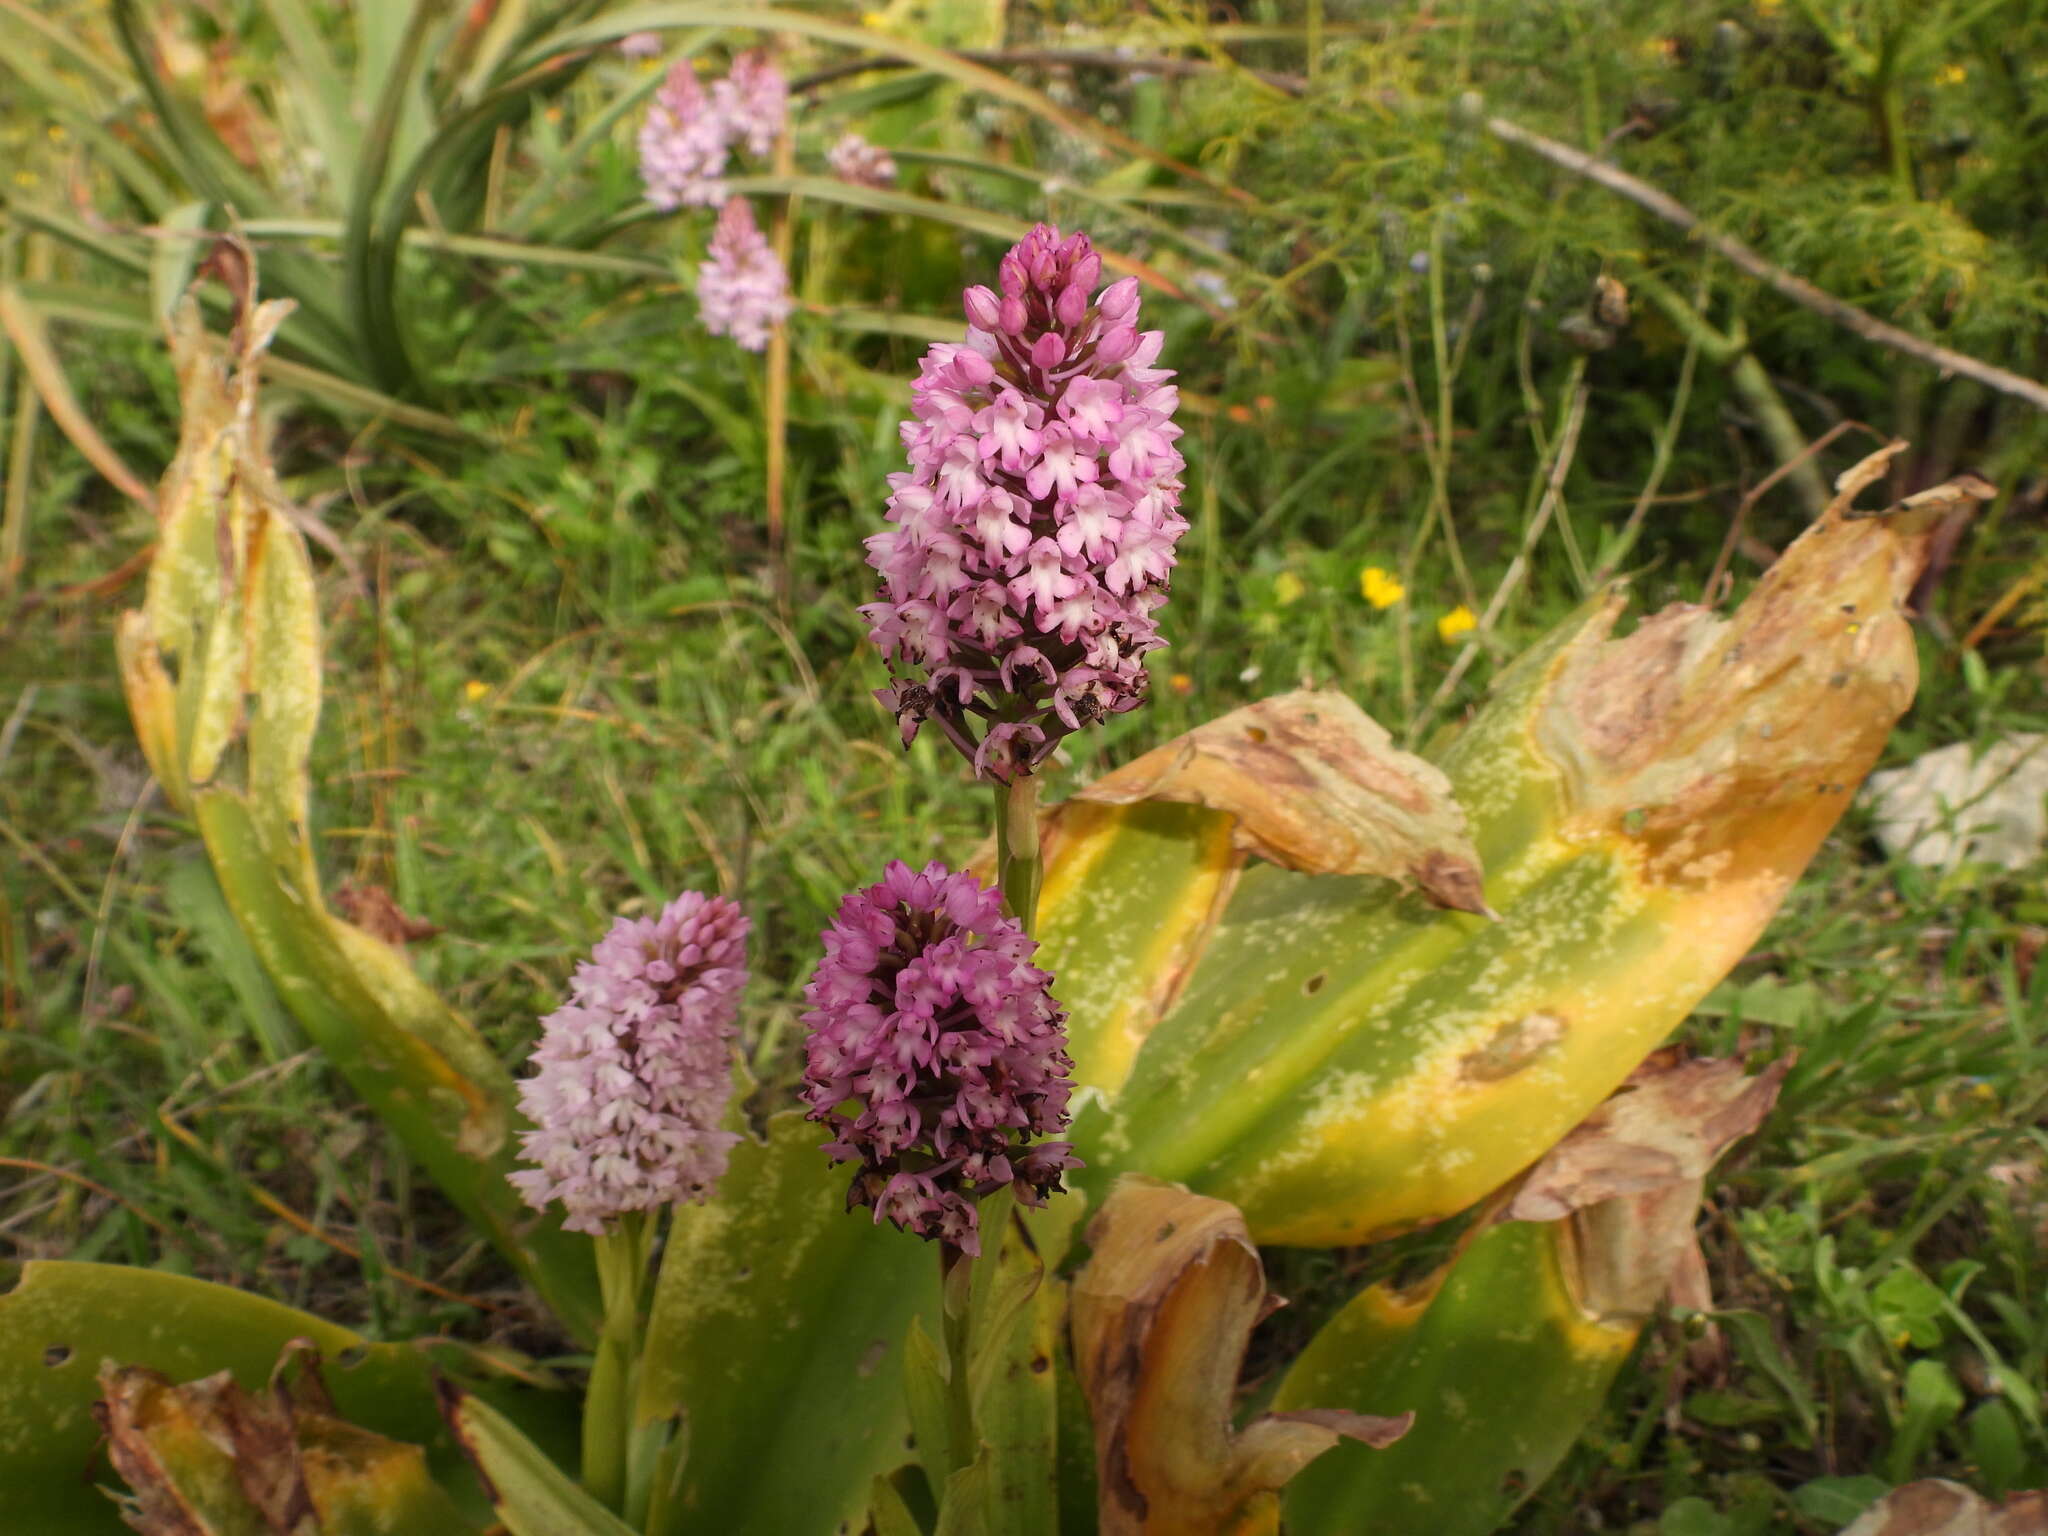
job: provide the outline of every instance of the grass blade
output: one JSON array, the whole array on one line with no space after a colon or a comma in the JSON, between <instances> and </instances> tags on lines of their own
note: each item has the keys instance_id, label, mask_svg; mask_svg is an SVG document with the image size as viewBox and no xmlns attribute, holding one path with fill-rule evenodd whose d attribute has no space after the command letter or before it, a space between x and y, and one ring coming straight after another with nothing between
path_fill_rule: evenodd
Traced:
<instances>
[{"instance_id":1,"label":"grass blade","mask_svg":"<svg viewBox=\"0 0 2048 1536\"><path fill-rule=\"evenodd\" d=\"M892 190L852 185L827 176L804 175L776 176L729 177L727 184L734 193L808 197L865 211L922 218L1014 243L1030 231L1031 223L1007 215ZM1189 302L1200 302L1173 280L1141 260L1097 247L1105 268L1137 277L1169 296Z\"/></svg>"},{"instance_id":2,"label":"grass blade","mask_svg":"<svg viewBox=\"0 0 2048 1536\"><path fill-rule=\"evenodd\" d=\"M360 342L368 349L372 378L387 389L401 389L415 377L392 309L391 283L373 261L377 196L389 168L409 89L414 85L428 32L438 17L445 0L417 0L390 64L356 164L345 218L344 285L347 308Z\"/></svg>"},{"instance_id":3,"label":"grass blade","mask_svg":"<svg viewBox=\"0 0 2048 1536\"><path fill-rule=\"evenodd\" d=\"M0 286L0 324L19 355L26 381L32 382L52 420L93 467L122 492L153 512L155 496L107 443L79 403L49 340L43 318L13 285ZM15 525L13 499L10 494L9 534L18 539L21 531Z\"/></svg>"},{"instance_id":4,"label":"grass blade","mask_svg":"<svg viewBox=\"0 0 2048 1536\"><path fill-rule=\"evenodd\" d=\"M291 85L295 93L308 98L308 127L335 187L351 185L361 136L344 87L341 62L323 40L314 19L300 0L264 0L265 7L296 70Z\"/></svg>"}]
</instances>

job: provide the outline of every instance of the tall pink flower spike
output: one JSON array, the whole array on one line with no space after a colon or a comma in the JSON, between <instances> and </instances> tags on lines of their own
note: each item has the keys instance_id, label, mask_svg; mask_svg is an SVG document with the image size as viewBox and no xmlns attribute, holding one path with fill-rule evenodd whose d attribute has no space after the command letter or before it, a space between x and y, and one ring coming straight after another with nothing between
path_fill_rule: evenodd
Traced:
<instances>
[{"instance_id":1,"label":"tall pink flower spike","mask_svg":"<svg viewBox=\"0 0 2048 1536\"><path fill-rule=\"evenodd\" d=\"M861 610L895 680L878 695L896 712L906 746L926 721L935 722L985 779L1004 782L1035 768L1065 734L1136 706L1146 698L1145 654L1163 645L1153 614L1165 602L1177 542L1189 526L1178 510L1184 461L1176 448L1178 390L1156 365L1163 333L1138 331L1138 280L1126 277L1095 293L1103 264L1086 237L1040 224L1002 260L999 293L983 286L965 291L966 343L934 345L926 355L901 432L910 470L891 477L886 530L867 539L869 563L882 579L879 599Z\"/></svg>"}]
</instances>

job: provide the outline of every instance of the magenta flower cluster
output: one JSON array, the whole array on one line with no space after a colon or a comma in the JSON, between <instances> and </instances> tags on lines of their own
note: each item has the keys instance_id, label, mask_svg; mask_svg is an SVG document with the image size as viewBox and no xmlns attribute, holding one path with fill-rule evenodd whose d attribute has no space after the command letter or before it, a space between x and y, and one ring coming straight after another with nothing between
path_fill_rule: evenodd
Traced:
<instances>
[{"instance_id":1,"label":"magenta flower cluster","mask_svg":"<svg viewBox=\"0 0 2048 1536\"><path fill-rule=\"evenodd\" d=\"M545 1019L533 1058L539 1070L520 1084L520 1105L536 1127L522 1135L522 1156L538 1166L509 1176L523 1198L536 1209L562 1201L570 1230L599 1234L620 1214L708 1196L739 1137L721 1127L732 1091L733 1044L738 998L746 980L745 953L750 920L729 900L687 891L651 919L619 919L572 976L570 999Z\"/></svg>"},{"instance_id":2,"label":"magenta flower cluster","mask_svg":"<svg viewBox=\"0 0 2048 1536\"><path fill-rule=\"evenodd\" d=\"M713 335L729 335L740 347L757 352L765 350L774 326L789 315L793 306L783 265L761 231L745 198L726 202L708 248L708 259L701 263L696 293L702 322Z\"/></svg>"},{"instance_id":3,"label":"magenta flower cluster","mask_svg":"<svg viewBox=\"0 0 2048 1536\"><path fill-rule=\"evenodd\" d=\"M868 538L869 564L881 575L881 599L862 610L896 680L879 695L897 714L906 745L926 720L936 721L983 778L1004 782L1035 767L1067 732L1142 703L1147 681L1142 658L1161 644L1153 614L1165 600L1177 542L1188 526L1178 510L1184 461L1175 446L1178 391L1156 365L1162 333L1138 331L1138 281L1128 277L1094 293L1103 265L1086 237L1039 224L1000 264L1000 292L976 286L963 295L969 326L964 345L935 344L926 355L901 432L911 468L892 477L886 531Z\"/></svg>"},{"instance_id":4,"label":"magenta flower cluster","mask_svg":"<svg viewBox=\"0 0 2048 1536\"><path fill-rule=\"evenodd\" d=\"M825 1149L836 1162L858 1162L847 1205L873 1207L876 1217L974 1256L980 1252L976 1200L1008 1184L1029 1205L1060 1189L1062 1172L1081 1165L1066 1141L1026 1141L1065 1130L1070 1085L1063 1012L1049 994L1050 975L1031 963L1037 946L1002 910L1000 893L935 862L919 872L896 860L879 883L846 896L824 938L825 954L806 990L808 1039L803 1095L810 1116L836 1133Z\"/></svg>"},{"instance_id":5,"label":"magenta flower cluster","mask_svg":"<svg viewBox=\"0 0 2048 1536\"><path fill-rule=\"evenodd\" d=\"M666 211L686 206L720 206L729 194L723 178L735 144L758 158L769 154L788 121L788 91L785 79L766 50L754 50L737 56L727 77L715 82L707 94L689 59L677 60L656 92L638 136L641 175L648 201Z\"/></svg>"},{"instance_id":6,"label":"magenta flower cluster","mask_svg":"<svg viewBox=\"0 0 2048 1536\"><path fill-rule=\"evenodd\" d=\"M894 186L897 178L897 165L887 149L873 144L857 132L847 131L833 144L827 155L828 166L835 178L847 184L882 189Z\"/></svg>"}]
</instances>

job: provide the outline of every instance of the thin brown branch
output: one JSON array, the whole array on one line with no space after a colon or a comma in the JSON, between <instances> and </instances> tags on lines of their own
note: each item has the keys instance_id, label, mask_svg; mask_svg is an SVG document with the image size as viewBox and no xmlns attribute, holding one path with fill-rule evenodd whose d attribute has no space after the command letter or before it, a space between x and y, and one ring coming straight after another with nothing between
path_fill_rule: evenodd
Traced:
<instances>
[{"instance_id":1,"label":"thin brown branch","mask_svg":"<svg viewBox=\"0 0 2048 1536\"><path fill-rule=\"evenodd\" d=\"M93 468L125 494L153 512L157 507L153 493L106 442L72 391L67 378L48 339L40 316L12 286L0 287L0 328L13 344L28 378L32 381L49 416Z\"/></svg>"},{"instance_id":2,"label":"thin brown branch","mask_svg":"<svg viewBox=\"0 0 2048 1536\"><path fill-rule=\"evenodd\" d=\"M1861 338L2026 401L2048 412L2048 385L1912 335L1778 267L1740 241L1707 227L1693 212L1657 188L1583 152L1498 117L1490 117L1486 128L1495 138L1527 150L1638 205L1726 258L1731 264L1793 302L1820 315Z\"/></svg>"},{"instance_id":3,"label":"thin brown branch","mask_svg":"<svg viewBox=\"0 0 2048 1536\"><path fill-rule=\"evenodd\" d=\"M1718 600L1717 592L1726 576L1734 554L1743 536L1749 512L1766 492L1803 464L1808 462L1832 441L1853 428L1868 431L1873 431L1859 422L1845 421L1836 424L1806 446L1796 455L1777 466L1742 497L1731 519L1727 533L1703 591L1702 603L1712 607Z\"/></svg>"},{"instance_id":4,"label":"thin brown branch","mask_svg":"<svg viewBox=\"0 0 2048 1536\"><path fill-rule=\"evenodd\" d=\"M1021 65L1055 68L1095 68L1127 74L1178 76L1218 72L1230 67L1210 60L1133 55L1109 50L1038 49L962 50L960 57L988 66ZM890 58L866 57L838 62L805 75L792 83L792 91L807 92L836 80L876 70L911 68L910 61ZM1238 65L1235 69L1277 90L1296 97L1306 92L1310 82L1302 76Z\"/></svg>"}]
</instances>

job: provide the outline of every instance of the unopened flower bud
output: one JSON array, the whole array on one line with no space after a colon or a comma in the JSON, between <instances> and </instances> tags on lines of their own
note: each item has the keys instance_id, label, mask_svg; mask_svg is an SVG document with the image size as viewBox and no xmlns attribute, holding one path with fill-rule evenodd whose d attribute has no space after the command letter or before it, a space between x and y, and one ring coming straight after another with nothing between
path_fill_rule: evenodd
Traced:
<instances>
[{"instance_id":1,"label":"unopened flower bud","mask_svg":"<svg viewBox=\"0 0 2048 1536\"><path fill-rule=\"evenodd\" d=\"M1138 344L1138 334L1133 326L1122 324L1109 331L1097 345L1096 362L1106 365L1121 363L1135 354Z\"/></svg>"},{"instance_id":2,"label":"unopened flower bud","mask_svg":"<svg viewBox=\"0 0 2048 1536\"><path fill-rule=\"evenodd\" d=\"M963 307L970 324L990 332L1001 328L1002 303L994 292L986 286L978 285L967 289L963 295Z\"/></svg>"},{"instance_id":3,"label":"unopened flower bud","mask_svg":"<svg viewBox=\"0 0 2048 1536\"><path fill-rule=\"evenodd\" d=\"M1104 290L1099 301L1098 308L1105 322L1115 324L1129 320L1137 311L1139 304L1139 283L1137 277L1127 277L1117 281Z\"/></svg>"}]
</instances>

